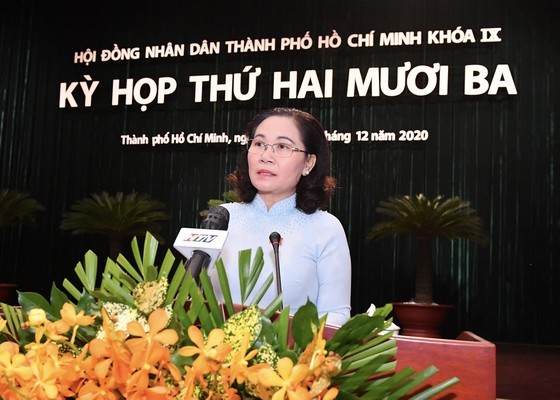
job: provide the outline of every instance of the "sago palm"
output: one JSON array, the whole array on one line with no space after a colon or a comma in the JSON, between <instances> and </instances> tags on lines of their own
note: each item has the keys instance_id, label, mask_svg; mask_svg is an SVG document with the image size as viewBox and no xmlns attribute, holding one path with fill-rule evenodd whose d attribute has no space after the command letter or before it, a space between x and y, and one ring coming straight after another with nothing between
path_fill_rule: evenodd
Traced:
<instances>
[{"instance_id":1,"label":"sago palm","mask_svg":"<svg viewBox=\"0 0 560 400\"><path fill-rule=\"evenodd\" d=\"M366 238L373 239L396 235L413 235L418 241L418 255L414 301L421 303L433 303L433 295L432 239L442 237L454 241L460 238L470 240L483 246L488 242L488 238L483 228L483 220L476 215L476 211L470 207L470 202L462 200L458 197L453 197L446 200L440 195L432 199L426 198L422 193L414 197L408 196L391 197L388 201L382 201L375 211L392 218L388 221L376 223Z\"/></svg>"},{"instance_id":2,"label":"sago palm","mask_svg":"<svg viewBox=\"0 0 560 400\"><path fill-rule=\"evenodd\" d=\"M4 189L0 191L0 228L6 227L20 223L25 224L34 224L37 212L44 210L44 207L36 200L30 197L29 193L16 190Z\"/></svg>"},{"instance_id":3,"label":"sago palm","mask_svg":"<svg viewBox=\"0 0 560 400\"><path fill-rule=\"evenodd\" d=\"M110 248L110 257L115 260L122 248L123 240L137 236L144 236L148 230L157 237L162 227L160 222L168 218L163 211L165 207L164 203L153 199L147 194L133 192L126 195L119 191L114 197L104 191L98 194L92 194L90 198L83 199L71 206L71 211L64 213L60 229L69 230L74 234L88 233L105 235L108 239Z\"/></svg>"}]
</instances>

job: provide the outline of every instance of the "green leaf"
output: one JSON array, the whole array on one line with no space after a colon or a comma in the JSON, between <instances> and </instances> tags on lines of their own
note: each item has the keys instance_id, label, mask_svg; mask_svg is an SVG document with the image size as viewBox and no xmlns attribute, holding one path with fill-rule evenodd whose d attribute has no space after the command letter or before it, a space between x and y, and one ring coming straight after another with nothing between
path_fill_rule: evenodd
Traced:
<instances>
[{"instance_id":1,"label":"green leaf","mask_svg":"<svg viewBox=\"0 0 560 400\"><path fill-rule=\"evenodd\" d=\"M155 265L155 261L158 247L159 243L151 233L147 232L144 241L144 248L142 262L142 266L146 267ZM157 276L150 279L144 278L148 281L150 280L154 280Z\"/></svg>"},{"instance_id":2,"label":"green leaf","mask_svg":"<svg viewBox=\"0 0 560 400\"><path fill-rule=\"evenodd\" d=\"M126 257L121 254L120 253L117 259L117 263L123 267L126 271L136 282L140 282L143 280L142 277L136 270L132 265L126 258Z\"/></svg>"},{"instance_id":3,"label":"green leaf","mask_svg":"<svg viewBox=\"0 0 560 400\"><path fill-rule=\"evenodd\" d=\"M194 321L198 320L200 322L201 328L204 332L209 333L213 329L217 327L216 323L210 316L205 304L205 300L202 294L198 288L194 279L190 279L188 288L191 300L191 306L188 312L190 320ZM190 272L188 272L188 276L190 276Z\"/></svg>"},{"instance_id":4,"label":"green leaf","mask_svg":"<svg viewBox=\"0 0 560 400\"><path fill-rule=\"evenodd\" d=\"M387 397L388 400L397 400L401 398L413 389L419 386L423 382L435 374L438 370L434 366L430 366L415 375L398 387L398 389L392 392L390 396Z\"/></svg>"},{"instance_id":5,"label":"green leaf","mask_svg":"<svg viewBox=\"0 0 560 400\"><path fill-rule=\"evenodd\" d=\"M277 344L281 352L286 351L288 347L288 337L289 333L290 323L289 307L285 307L281 312L277 319L273 323L277 337Z\"/></svg>"},{"instance_id":6,"label":"green leaf","mask_svg":"<svg viewBox=\"0 0 560 400\"><path fill-rule=\"evenodd\" d=\"M97 273L97 257L95 253L91 252L87 252L84 258L85 264L85 272L89 286L85 288L89 290L94 290L96 281Z\"/></svg>"},{"instance_id":7,"label":"green leaf","mask_svg":"<svg viewBox=\"0 0 560 400\"><path fill-rule=\"evenodd\" d=\"M250 270L251 252L251 248L246 250L242 250L239 252L238 263L238 269L240 286L241 300L241 304L244 305L248 295L247 290L247 285L249 280Z\"/></svg>"},{"instance_id":8,"label":"green leaf","mask_svg":"<svg viewBox=\"0 0 560 400\"><path fill-rule=\"evenodd\" d=\"M282 309L283 297L282 293L280 293L267 307L263 312L264 315L268 318L272 318L274 314L278 311ZM287 308L289 309L289 305Z\"/></svg>"},{"instance_id":9,"label":"green leaf","mask_svg":"<svg viewBox=\"0 0 560 400\"><path fill-rule=\"evenodd\" d=\"M115 282L111 280L106 280L106 287L109 293L110 294L119 298L120 298L122 303L133 307L135 306L133 297L130 293L130 291L126 290Z\"/></svg>"},{"instance_id":10,"label":"green leaf","mask_svg":"<svg viewBox=\"0 0 560 400\"><path fill-rule=\"evenodd\" d=\"M173 267L175 262L175 258L171 251L169 250L168 250L162 263L159 270L159 273L157 278L158 280L162 277L168 278L169 275Z\"/></svg>"},{"instance_id":11,"label":"green leaf","mask_svg":"<svg viewBox=\"0 0 560 400\"><path fill-rule=\"evenodd\" d=\"M422 392L415 396L411 397L411 400L425 400L433 398L436 395L440 393L449 388L460 381L459 379L454 377L447 380L431 387Z\"/></svg>"},{"instance_id":12,"label":"green leaf","mask_svg":"<svg viewBox=\"0 0 560 400\"><path fill-rule=\"evenodd\" d=\"M25 318L21 309L14 306L3 303L0 303L0 307L5 318L7 323L5 330L1 332L6 333L7 332L12 339L17 342L20 340L21 332L20 334L22 322L25 322Z\"/></svg>"},{"instance_id":13,"label":"green leaf","mask_svg":"<svg viewBox=\"0 0 560 400\"><path fill-rule=\"evenodd\" d=\"M271 273L260 288L259 288L255 294L255 295L251 304L257 304L261 301L265 294L273 283L273 274ZM278 297L280 297L281 302L282 296L281 292L273 302L276 303L278 302ZM278 308L282 305L280 302L279 307L278 305L275 310L280 309Z\"/></svg>"},{"instance_id":14,"label":"green leaf","mask_svg":"<svg viewBox=\"0 0 560 400\"><path fill-rule=\"evenodd\" d=\"M352 317L339 329L335 333L331 339L327 344L327 350L333 351L343 356L362 345L364 339L370 336L370 333L376 329L379 330L387 326L387 322L378 316L370 317L365 314L360 314Z\"/></svg>"},{"instance_id":15,"label":"green leaf","mask_svg":"<svg viewBox=\"0 0 560 400\"><path fill-rule=\"evenodd\" d=\"M61 318L58 310L54 311L48 301L44 297L37 293L31 292L18 292L18 302L26 314L31 310L35 308L39 308L44 310L47 316L50 321L55 321Z\"/></svg>"},{"instance_id":16,"label":"green leaf","mask_svg":"<svg viewBox=\"0 0 560 400\"><path fill-rule=\"evenodd\" d=\"M378 346L383 345L389 343L391 347L396 347L396 342L393 340L388 340L392 337L393 333L392 331L374 337L374 338L366 341L363 345L358 346L352 351L345 354L344 360L347 362L351 362L358 361L373 354L386 350L386 348L383 349Z\"/></svg>"},{"instance_id":17,"label":"green leaf","mask_svg":"<svg viewBox=\"0 0 560 400\"><path fill-rule=\"evenodd\" d=\"M83 287L87 288L91 291L93 289L91 284L89 281L81 262L79 262L76 266L74 270L79 279L83 286Z\"/></svg>"},{"instance_id":18,"label":"green leaf","mask_svg":"<svg viewBox=\"0 0 560 400\"><path fill-rule=\"evenodd\" d=\"M223 325L224 319L222 314L222 310L219 305L214 292L212 284L208 275L206 269L202 269L202 270L199 276L205 298L211 312L213 320L217 323L217 327L221 327Z\"/></svg>"},{"instance_id":19,"label":"green leaf","mask_svg":"<svg viewBox=\"0 0 560 400\"><path fill-rule=\"evenodd\" d=\"M146 277L145 281L154 281L156 280L158 275L157 268L153 265L149 265L145 267L145 271Z\"/></svg>"},{"instance_id":20,"label":"green leaf","mask_svg":"<svg viewBox=\"0 0 560 400\"><path fill-rule=\"evenodd\" d=\"M97 304L96 300L89 292L84 292L80 300L77 305L78 310L84 310L85 314L92 316L100 313L101 306Z\"/></svg>"},{"instance_id":21,"label":"green leaf","mask_svg":"<svg viewBox=\"0 0 560 400\"><path fill-rule=\"evenodd\" d=\"M110 279L114 280L118 283L125 288L130 291L139 283L132 278L124 271L120 267L120 266L109 258L107 258L105 269L105 272L103 276L105 280ZM108 277L111 276L111 278Z\"/></svg>"},{"instance_id":22,"label":"green leaf","mask_svg":"<svg viewBox=\"0 0 560 400\"><path fill-rule=\"evenodd\" d=\"M246 296L249 297L256 284L261 274L264 265L263 252L262 248L258 247L252 264L246 284L247 284L246 291Z\"/></svg>"},{"instance_id":23,"label":"green leaf","mask_svg":"<svg viewBox=\"0 0 560 400\"><path fill-rule=\"evenodd\" d=\"M298 309L293 318L292 325L292 336L295 342L299 347L300 349L304 349L308 343L312 341L314 336L314 331L317 332L319 328L318 323L318 315L316 306L308 300L306 304Z\"/></svg>"},{"instance_id":24,"label":"green leaf","mask_svg":"<svg viewBox=\"0 0 560 400\"><path fill-rule=\"evenodd\" d=\"M53 283L51 288L50 301L53 312L59 312L62 308L63 304L68 302L69 303L73 304L75 303L71 302L66 294L58 289L54 283Z\"/></svg>"},{"instance_id":25,"label":"green leaf","mask_svg":"<svg viewBox=\"0 0 560 400\"><path fill-rule=\"evenodd\" d=\"M362 397L365 399L373 399L371 400L382 398L388 395L395 388L400 386L402 382L403 382L411 376L416 372L410 367L405 367L404 369L386 378L382 378L376 379L371 381L368 386L364 387L364 391L367 393Z\"/></svg>"},{"instance_id":26,"label":"green leaf","mask_svg":"<svg viewBox=\"0 0 560 400\"><path fill-rule=\"evenodd\" d=\"M226 308L228 315L233 315L235 311L234 310L232 297L228 279L222 259L218 259L215 265L215 267L217 270L221 290L223 295Z\"/></svg>"},{"instance_id":27,"label":"green leaf","mask_svg":"<svg viewBox=\"0 0 560 400\"><path fill-rule=\"evenodd\" d=\"M176 269L168 288L167 296L165 301L165 305L172 304L178 291L181 286L182 289L182 283L184 278L186 274L186 271L181 264L180 267Z\"/></svg>"},{"instance_id":28,"label":"green leaf","mask_svg":"<svg viewBox=\"0 0 560 400\"><path fill-rule=\"evenodd\" d=\"M380 370L384 363L391 359L390 353L385 355L380 355L369 362L353 373L333 380L333 383L340 383L342 389L350 393L353 393L361 391L362 387L367 380L381 371Z\"/></svg>"},{"instance_id":29,"label":"green leaf","mask_svg":"<svg viewBox=\"0 0 560 400\"><path fill-rule=\"evenodd\" d=\"M81 295L80 291L67 279L65 278L63 282L63 286L70 294L74 299L78 301L80 299Z\"/></svg>"},{"instance_id":30,"label":"green leaf","mask_svg":"<svg viewBox=\"0 0 560 400\"><path fill-rule=\"evenodd\" d=\"M134 237L131 243L131 247L136 264L143 278L144 279L140 279L140 281L145 280L145 275L143 265L142 257L139 249L138 242L136 237Z\"/></svg>"}]
</instances>

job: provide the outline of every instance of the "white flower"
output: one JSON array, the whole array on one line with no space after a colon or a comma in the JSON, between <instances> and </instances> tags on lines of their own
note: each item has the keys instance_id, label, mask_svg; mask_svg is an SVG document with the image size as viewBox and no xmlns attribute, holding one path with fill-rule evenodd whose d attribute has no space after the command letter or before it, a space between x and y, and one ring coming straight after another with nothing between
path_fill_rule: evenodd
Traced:
<instances>
[{"instance_id":1,"label":"white flower","mask_svg":"<svg viewBox=\"0 0 560 400\"><path fill-rule=\"evenodd\" d=\"M381 332L381 333L385 333L389 331L394 331L394 335L397 335L400 330L400 327L395 324L392 321L390 327L386 330ZM376 306L372 303L371 304L367 311L366 312L367 315L371 317L373 316L376 310Z\"/></svg>"},{"instance_id":2,"label":"white flower","mask_svg":"<svg viewBox=\"0 0 560 400\"><path fill-rule=\"evenodd\" d=\"M127 328L128 322L137 321L143 326L146 331L149 329L147 318L143 315L135 308L119 303L107 302L103 304L109 318L113 323L115 330L121 330L128 333ZM101 330L97 333L97 338L104 339L105 335L105 331Z\"/></svg>"}]
</instances>

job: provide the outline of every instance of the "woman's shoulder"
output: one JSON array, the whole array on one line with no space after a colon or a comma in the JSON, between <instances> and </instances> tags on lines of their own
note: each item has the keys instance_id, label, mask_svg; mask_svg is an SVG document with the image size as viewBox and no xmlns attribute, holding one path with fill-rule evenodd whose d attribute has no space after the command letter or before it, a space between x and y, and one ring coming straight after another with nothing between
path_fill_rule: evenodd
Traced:
<instances>
[{"instance_id":1,"label":"woman's shoulder","mask_svg":"<svg viewBox=\"0 0 560 400\"><path fill-rule=\"evenodd\" d=\"M333 227L342 227L340 220L336 216L325 210L317 210L317 211L309 215L310 222L314 222L318 224Z\"/></svg>"}]
</instances>

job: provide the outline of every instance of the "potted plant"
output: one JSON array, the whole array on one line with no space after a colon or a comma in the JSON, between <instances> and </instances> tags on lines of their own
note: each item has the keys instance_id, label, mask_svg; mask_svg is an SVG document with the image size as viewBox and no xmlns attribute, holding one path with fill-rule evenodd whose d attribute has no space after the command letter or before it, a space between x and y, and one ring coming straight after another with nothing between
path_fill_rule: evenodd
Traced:
<instances>
[{"instance_id":1,"label":"potted plant","mask_svg":"<svg viewBox=\"0 0 560 400\"><path fill-rule=\"evenodd\" d=\"M483 228L482 219L476 215L476 211L470 207L470 203L456 196L445 200L443 196L439 195L432 199L427 198L422 193L413 197L408 195L392 197L386 201L382 201L376 211L381 214L388 216L390 220L375 224L367 236L368 240L397 235L411 235L416 238L418 246L418 252L415 281L415 293L411 302L405 303L394 303L395 314L402 326L404 334L413 334L417 336L440 337L440 326L451 306L438 305L434 303L433 289L434 273L432 254L432 247L434 239L442 237L454 241L458 239L470 240L480 245L487 245L488 238ZM413 326L407 327L405 320L404 312L408 311L417 318L423 309L436 310L439 316L432 322L430 327L425 328L418 326L423 320L413 322ZM399 310L405 307L405 311Z\"/></svg>"},{"instance_id":2,"label":"potted plant","mask_svg":"<svg viewBox=\"0 0 560 400\"><path fill-rule=\"evenodd\" d=\"M144 236L148 230L161 240L158 233L162 230L160 222L168 218L163 210L165 206L162 202L152 199L148 194L133 192L126 195L119 191L114 197L104 191L98 194L92 194L90 198L83 199L71 206L71 211L64 213L62 218L61 229L70 231L74 234L88 233L105 235L109 242L109 254L111 259L115 260L121 251L124 240L136 236Z\"/></svg>"},{"instance_id":3,"label":"potted plant","mask_svg":"<svg viewBox=\"0 0 560 400\"><path fill-rule=\"evenodd\" d=\"M3 189L0 192L0 229L20 224L34 225L36 216L39 211L43 211L44 207L36 200L30 197L29 193L17 190ZM11 281L6 283L0 283L0 302L7 302L13 299L17 285Z\"/></svg>"}]
</instances>

